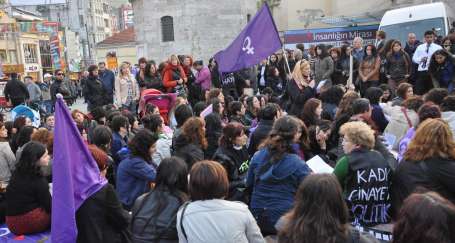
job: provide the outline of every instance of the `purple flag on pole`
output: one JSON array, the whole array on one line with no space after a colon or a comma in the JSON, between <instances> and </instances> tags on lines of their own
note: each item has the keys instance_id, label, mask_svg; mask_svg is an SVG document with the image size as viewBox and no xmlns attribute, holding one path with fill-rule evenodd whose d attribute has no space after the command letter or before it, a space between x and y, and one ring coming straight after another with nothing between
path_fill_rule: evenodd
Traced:
<instances>
[{"instance_id":1,"label":"purple flag on pole","mask_svg":"<svg viewBox=\"0 0 455 243\"><path fill-rule=\"evenodd\" d=\"M87 198L102 188L107 183L106 179L101 176L97 165L82 138L61 96L56 101L55 112L54 153L52 168L53 181L51 233L52 242L67 243L72 243L76 242L77 236L77 230L75 216L77 210Z\"/></svg>"},{"instance_id":2,"label":"purple flag on pole","mask_svg":"<svg viewBox=\"0 0 455 243\"><path fill-rule=\"evenodd\" d=\"M218 64L219 71L223 73L233 72L245 68L258 64L260 61L265 59L276 51L281 48L282 44L276 27L274 21L267 4L264 4L260 10L252 20L247 25L239 35L229 47L219 52L214 56Z\"/></svg>"}]
</instances>

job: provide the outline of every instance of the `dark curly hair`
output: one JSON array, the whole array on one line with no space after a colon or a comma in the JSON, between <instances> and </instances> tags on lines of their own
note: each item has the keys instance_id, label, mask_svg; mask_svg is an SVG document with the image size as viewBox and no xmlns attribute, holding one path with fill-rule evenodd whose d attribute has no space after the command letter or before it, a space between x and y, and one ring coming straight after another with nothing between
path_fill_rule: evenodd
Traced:
<instances>
[{"instance_id":1,"label":"dark curly hair","mask_svg":"<svg viewBox=\"0 0 455 243\"><path fill-rule=\"evenodd\" d=\"M150 147L154 145L158 139L158 136L154 134L150 131L146 129L141 129L143 130L138 131L131 141L129 142L128 147L131 151L131 155L139 157L143 159L148 162L152 162L151 156L149 153Z\"/></svg>"},{"instance_id":2,"label":"dark curly hair","mask_svg":"<svg viewBox=\"0 0 455 243\"><path fill-rule=\"evenodd\" d=\"M46 146L38 142L32 141L26 144L23 149L22 153L17 163L16 168L16 172L24 175L35 176L41 176L41 172L40 167L38 163L40 159L46 152Z\"/></svg>"},{"instance_id":3,"label":"dark curly hair","mask_svg":"<svg viewBox=\"0 0 455 243\"><path fill-rule=\"evenodd\" d=\"M268 137L260 147L261 148L267 148L272 156L271 160L273 163L277 162L283 158L286 153L295 153L293 147L294 139L295 135L299 132L303 132L304 127L304 123L296 117L290 116L285 116L278 119L274 124L271 132L270 132Z\"/></svg>"}]
</instances>

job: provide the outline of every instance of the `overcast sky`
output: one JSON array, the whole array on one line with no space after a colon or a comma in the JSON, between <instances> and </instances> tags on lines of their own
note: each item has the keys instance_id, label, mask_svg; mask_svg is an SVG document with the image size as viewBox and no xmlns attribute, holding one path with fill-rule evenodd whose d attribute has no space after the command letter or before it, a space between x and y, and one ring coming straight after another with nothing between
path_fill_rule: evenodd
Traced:
<instances>
[{"instance_id":1,"label":"overcast sky","mask_svg":"<svg viewBox=\"0 0 455 243\"><path fill-rule=\"evenodd\" d=\"M64 3L67 1L65 0L10 0L10 1L13 6L22 5L34 5L48 3Z\"/></svg>"}]
</instances>

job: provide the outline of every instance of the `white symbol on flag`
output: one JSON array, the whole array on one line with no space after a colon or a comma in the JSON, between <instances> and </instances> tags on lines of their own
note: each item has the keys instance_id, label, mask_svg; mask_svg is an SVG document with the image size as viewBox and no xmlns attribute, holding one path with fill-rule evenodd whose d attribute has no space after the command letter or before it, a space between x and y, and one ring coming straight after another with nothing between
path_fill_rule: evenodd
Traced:
<instances>
[{"instance_id":1,"label":"white symbol on flag","mask_svg":"<svg viewBox=\"0 0 455 243\"><path fill-rule=\"evenodd\" d=\"M244 52L245 50L247 54L253 55L254 53L254 47L251 46L251 38L248 36L247 36L244 41L242 49Z\"/></svg>"}]
</instances>

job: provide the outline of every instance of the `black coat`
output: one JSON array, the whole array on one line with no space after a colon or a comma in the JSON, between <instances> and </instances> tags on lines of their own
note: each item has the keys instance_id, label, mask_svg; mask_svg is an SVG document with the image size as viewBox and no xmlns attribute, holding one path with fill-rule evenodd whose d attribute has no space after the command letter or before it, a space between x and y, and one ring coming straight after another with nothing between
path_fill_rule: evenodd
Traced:
<instances>
[{"instance_id":1,"label":"black coat","mask_svg":"<svg viewBox=\"0 0 455 243\"><path fill-rule=\"evenodd\" d=\"M107 104L109 104L108 98L108 94L106 92L102 83L97 77L91 76L90 76L87 80L84 92L84 95L89 103L89 106L93 108L103 106Z\"/></svg>"},{"instance_id":2,"label":"black coat","mask_svg":"<svg viewBox=\"0 0 455 243\"><path fill-rule=\"evenodd\" d=\"M128 228L130 216L127 211L124 210L116 194L114 189L109 183L86 200L76 212L76 221L78 232L77 243L100 243L125 242L124 236L129 236Z\"/></svg>"},{"instance_id":3,"label":"black coat","mask_svg":"<svg viewBox=\"0 0 455 243\"><path fill-rule=\"evenodd\" d=\"M188 165L188 169L191 169L192 165L197 162L203 160L204 160L204 152L200 145L189 142L186 137L182 135L181 135L175 140L175 144L173 144L174 151L173 155L179 157L184 160L187 164Z\"/></svg>"},{"instance_id":4,"label":"black coat","mask_svg":"<svg viewBox=\"0 0 455 243\"><path fill-rule=\"evenodd\" d=\"M314 98L316 94L314 89L308 86L300 90L294 80L291 80L288 84L284 95L282 99L286 102L286 103L285 107L290 115L293 115L298 116L303 108L304 105L308 99L313 98Z\"/></svg>"},{"instance_id":5,"label":"black coat","mask_svg":"<svg viewBox=\"0 0 455 243\"><path fill-rule=\"evenodd\" d=\"M133 207L132 212L133 217L131 223L131 229L133 242L138 243L154 242L159 243L168 243L173 242L178 243L176 219L178 209L183 204L183 200L180 199L167 191L156 190L138 197Z\"/></svg>"},{"instance_id":6,"label":"black coat","mask_svg":"<svg viewBox=\"0 0 455 243\"><path fill-rule=\"evenodd\" d=\"M424 190L434 191L442 195L453 203L455 203L455 160L451 159L433 158L423 161L407 161L405 160L400 163L392 179L392 206L394 217L397 214L404 200L419 187L426 189Z\"/></svg>"},{"instance_id":7,"label":"black coat","mask_svg":"<svg viewBox=\"0 0 455 243\"><path fill-rule=\"evenodd\" d=\"M250 140L248 148L248 152L251 156L257 151L260 144L267 138L269 134L272 129L274 121L272 120L261 120L258 124L257 128L254 131L250 136Z\"/></svg>"},{"instance_id":8,"label":"black coat","mask_svg":"<svg viewBox=\"0 0 455 243\"><path fill-rule=\"evenodd\" d=\"M28 99L29 99L29 95L28 90L24 83L22 81L15 79L8 81L4 89L4 95L7 100L10 99L13 103L17 103L14 101L18 101L23 102Z\"/></svg>"}]
</instances>

